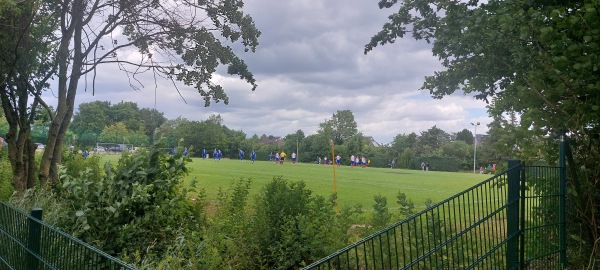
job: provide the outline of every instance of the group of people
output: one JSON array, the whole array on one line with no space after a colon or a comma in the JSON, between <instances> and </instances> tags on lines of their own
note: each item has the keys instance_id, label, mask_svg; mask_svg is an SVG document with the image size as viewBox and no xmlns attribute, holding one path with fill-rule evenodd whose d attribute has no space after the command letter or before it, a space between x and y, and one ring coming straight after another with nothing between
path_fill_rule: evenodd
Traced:
<instances>
[{"instance_id":1,"label":"group of people","mask_svg":"<svg viewBox=\"0 0 600 270\"><path fill-rule=\"evenodd\" d=\"M220 161L222 156L222 151L219 149L214 149L213 154L213 159L216 161ZM203 151L203 158L206 158L206 154L204 148Z\"/></svg>"},{"instance_id":2,"label":"group of people","mask_svg":"<svg viewBox=\"0 0 600 270\"><path fill-rule=\"evenodd\" d=\"M350 163L351 167L358 166L362 166L363 168L367 167L368 163L368 161L364 155L359 157L360 156L351 155L350 159Z\"/></svg>"},{"instance_id":3,"label":"group of people","mask_svg":"<svg viewBox=\"0 0 600 270\"><path fill-rule=\"evenodd\" d=\"M491 172L496 171L496 164L488 164L488 166L487 166L485 171L484 172L484 167L480 167L480 174L489 173L493 173Z\"/></svg>"},{"instance_id":4,"label":"group of people","mask_svg":"<svg viewBox=\"0 0 600 270\"><path fill-rule=\"evenodd\" d=\"M241 149L237 149L239 150L239 154L240 162L243 162L244 158L244 151ZM254 163L256 158L256 153L254 149L253 149L251 153L251 162Z\"/></svg>"},{"instance_id":5,"label":"group of people","mask_svg":"<svg viewBox=\"0 0 600 270\"><path fill-rule=\"evenodd\" d=\"M277 152L276 151L274 155L272 151L269 156L269 161L271 162L275 161L275 164L283 164L286 156L287 156L285 152L283 151L280 152L282 153ZM296 163L297 155L295 152L292 152L291 157L293 165L294 164Z\"/></svg>"},{"instance_id":6,"label":"group of people","mask_svg":"<svg viewBox=\"0 0 600 270\"><path fill-rule=\"evenodd\" d=\"M363 167L363 168L368 166L370 162L365 156L351 155L350 158L350 166L352 167L359 166ZM317 164L332 165L333 161L328 160L327 156L326 156L321 159L321 157L317 157ZM335 158L335 163L338 167L341 166L341 156L338 154Z\"/></svg>"},{"instance_id":7,"label":"group of people","mask_svg":"<svg viewBox=\"0 0 600 270\"><path fill-rule=\"evenodd\" d=\"M421 164L421 167L422 171L429 171L429 163L427 163L423 161Z\"/></svg>"}]
</instances>

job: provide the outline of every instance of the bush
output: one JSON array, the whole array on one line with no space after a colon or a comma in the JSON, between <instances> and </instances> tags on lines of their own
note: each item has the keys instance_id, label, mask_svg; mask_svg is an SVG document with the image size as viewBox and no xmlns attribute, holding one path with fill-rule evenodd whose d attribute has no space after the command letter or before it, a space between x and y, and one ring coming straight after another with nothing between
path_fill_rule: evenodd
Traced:
<instances>
[{"instance_id":1,"label":"bush","mask_svg":"<svg viewBox=\"0 0 600 270\"><path fill-rule=\"evenodd\" d=\"M312 196L311 191L307 189L304 182L288 182L280 177L275 177L270 183L266 185L256 197L255 204L255 216L251 225L252 235L256 244L259 248L258 253L260 257L258 264L269 269L287 269L307 264L331 253L347 244L348 240L347 231L350 227L348 216L353 213L349 212L336 215L333 197L328 200L320 196Z\"/></svg>"},{"instance_id":2,"label":"bush","mask_svg":"<svg viewBox=\"0 0 600 270\"><path fill-rule=\"evenodd\" d=\"M12 195L14 190L12 184L12 168L10 162L8 158L8 152L6 147L0 147L0 200L4 201L8 201L8 200Z\"/></svg>"},{"instance_id":3,"label":"bush","mask_svg":"<svg viewBox=\"0 0 600 270\"><path fill-rule=\"evenodd\" d=\"M173 157L164 154L157 150L148 152L144 151L133 154L124 153L117 166L113 169L108 162L105 166L105 176L99 177L93 173L95 166L88 166L80 171L78 176L70 175L79 168L60 167L60 176L63 184L59 187L62 199L70 207L60 227L66 228L75 236L98 247L109 254L116 255L123 253L132 254L138 253L144 256L163 253L172 245L179 230L185 227L193 229L196 222L194 206L187 198L186 190L181 189L180 181L187 172L184 159L180 155Z\"/></svg>"},{"instance_id":4,"label":"bush","mask_svg":"<svg viewBox=\"0 0 600 270\"><path fill-rule=\"evenodd\" d=\"M81 153L74 151L63 149L62 154L62 165L67 175L72 178L76 178L86 171L89 171L88 176L93 182L97 182L101 180L106 174L101 165L101 157L98 155L90 155L84 158Z\"/></svg>"},{"instance_id":5,"label":"bush","mask_svg":"<svg viewBox=\"0 0 600 270\"><path fill-rule=\"evenodd\" d=\"M412 160L410 167L410 169L416 169L421 170L421 162L425 162L429 164L429 170L434 171L441 171L456 172L464 169L460 160L454 157L432 157L422 157L416 160Z\"/></svg>"}]
</instances>

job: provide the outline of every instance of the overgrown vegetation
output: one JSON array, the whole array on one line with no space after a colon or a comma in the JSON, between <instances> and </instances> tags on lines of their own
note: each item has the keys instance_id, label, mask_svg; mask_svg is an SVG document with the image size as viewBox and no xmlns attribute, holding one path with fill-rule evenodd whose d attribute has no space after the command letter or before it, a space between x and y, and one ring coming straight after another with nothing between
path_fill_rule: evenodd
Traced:
<instances>
[{"instance_id":1,"label":"overgrown vegetation","mask_svg":"<svg viewBox=\"0 0 600 270\"><path fill-rule=\"evenodd\" d=\"M494 120L490 125L489 134L494 143L490 154L497 157L510 155L526 160L544 160L555 165L556 141L561 134L568 134L573 150L569 162L569 193L572 210L569 220L576 222L569 226L572 243L568 246L578 248L570 250L572 267L594 269L600 264L600 230L599 224L600 186L600 151L599 120L600 82L598 74L598 58L600 54L600 12L597 0L484 0L462 1L432 0L411 0L401 1L383 0L379 2L380 8L398 7L381 29L364 48L366 53L377 46L392 43L397 39L409 36L432 43L432 53L440 59L443 69L425 78L421 89L428 91L435 98L442 98L457 91L473 95L477 98L488 102L488 112Z\"/></svg>"},{"instance_id":2,"label":"overgrown vegetation","mask_svg":"<svg viewBox=\"0 0 600 270\"><path fill-rule=\"evenodd\" d=\"M149 150L132 153L125 153L116 166L106 163L102 171L97 157L84 159L79 155L65 152L65 166L61 167L60 176L63 183L52 190L30 189L21 197L13 197L13 204L24 210L34 206L44 208L44 220L112 255L118 256L143 269L295 269L321 258L387 225L390 221L406 217L414 206L403 193L398 193L398 201L403 210L398 213L391 213L388 209L386 198L379 195L372 220L365 221L361 206L336 206L333 195L329 198L313 195L302 181L290 182L280 177L275 177L254 196L250 195L252 179L238 179L220 190L215 201L207 201L202 190L196 192L197 197L191 199L180 181L187 172L186 165L187 159L178 154L172 156L157 150Z\"/></svg>"},{"instance_id":3,"label":"overgrown vegetation","mask_svg":"<svg viewBox=\"0 0 600 270\"><path fill-rule=\"evenodd\" d=\"M8 158L8 152L6 147L0 146L0 201L7 201L11 196L13 192L12 179L12 173L11 166L10 162Z\"/></svg>"}]
</instances>

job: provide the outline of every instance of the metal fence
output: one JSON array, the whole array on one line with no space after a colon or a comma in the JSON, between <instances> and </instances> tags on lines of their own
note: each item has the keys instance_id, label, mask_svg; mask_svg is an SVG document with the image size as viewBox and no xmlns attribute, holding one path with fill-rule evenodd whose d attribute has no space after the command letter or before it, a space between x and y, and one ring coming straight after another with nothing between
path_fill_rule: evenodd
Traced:
<instances>
[{"instance_id":1,"label":"metal fence","mask_svg":"<svg viewBox=\"0 0 600 270\"><path fill-rule=\"evenodd\" d=\"M121 261L75 238L42 222L42 209L33 209L29 215L0 201L0 270L7 269L120 269L136 269Z\"/></svg>"},{"instance_id":2,"label":"metal fence","mask_svg":"<svg viewBox=\"0 0 600 270\"><path fill-rule=\"evenodd\" d=\"M565 227L565 174L564 151L561 151L560 167L526 166L518 160L509 161L509 169L475 186L386 228L356 243L338 251L308 266L303 269L563 269L566 262Z\"/></svg>"}]
</instances>

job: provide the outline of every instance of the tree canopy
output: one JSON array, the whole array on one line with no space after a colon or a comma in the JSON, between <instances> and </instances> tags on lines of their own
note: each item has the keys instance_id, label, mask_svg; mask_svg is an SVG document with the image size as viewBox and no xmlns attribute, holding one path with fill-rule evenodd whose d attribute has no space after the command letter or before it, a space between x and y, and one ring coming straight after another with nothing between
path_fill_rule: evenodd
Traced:
<instances>
[{"instance_id":1,"label":"tree canopy","mask_svg":"<svg viewBox=\"0 0 600 270\"><path fill-rule=\"evenodd\" d=\"M40 165L39 176L42 187L49 183L57 184L57 165L61 160L61 150L73 114L75 98L82 78L86 79L83 87L90 88L92 93L96 92L95 81L99 75L97 68L102 65L112 65L128 77L132 88L137 88L137 76L147 72L158 78L162 78L196 88L208 107L212 101L228 103L228 98L223 87L213 82L213 75L221 64L226 66L229 74L237 76L251 85L253 91L256 87L256 81L244 62L236 53L231 44L240 44L246 52L255 50L260 34L251 17L243 12L244 3L240 0L206 1L145 1L141 0L117 1L54 0L50 1L2 1L9 3L0 9L0 71L2 87L0 91L1 103L10 127L7 136L13 169L15 185L20 194L25 188L34 186L33 175L34 168L32 154L33 144L28 136L32 117L39 104L47 108L40 92L48 88L47 80L57 78L57 89L52 89L58 98L57 108L52 114L47 143ZM136 115L122 115L125 119L119 119L130 129L138 130L140 117ZM80 126L98 132L102 114L90 127ZM131 112L128 104L124 103L122 112ZM28 106L30 96L34 98L32 106ZM139 55L138 59L127 57L133 54ZM178 84L174 84L172 91L178 91Z\"/></svg>"},{"instance_id":2,"label":"tree canopy","mask_svg":"<svg viewBox=\"0 0 600 270\"><path fill-rule=\"evenodd\" d=\"M320 124L320 133L330 134L335 144L343 144L345 139L347 139L357 134L358 133L357 126L354 116L351 110L339 110L333 114L331 118Z\"/></svg>"},{"instance_id":3,"label":"tree canopy","mask_svg":"<svg viewBox=\"0 0 600 270\"><path fill-rule=\"evenodd\" d=\"M514 135L500 136L506 139L519 137L521 146L517 145L512 154L525 159L538 158L539 152L532 146L535 140L546 141L545 154L556 150L554 139L556 134L567 133L571 139L574 156L570 183L575 191L574 201L580 221L588 226L588 231L581 236L588 245L591 256L596 256L600 248L600 229L596 226L598 218L596 209L600 202L600 194L596 192L588 193L582 190L600 190L600 171L596 170L600 164L600 139L599 135L600 91L600 78L598 74L600 51L600 20L597 0L554 1L542 0L481 0L463 1L443 0L380 0L379 8L389 8L399 4L398 11L389 16L389 20L364 48L366 54L377 46L391 43L410 34L415 39L431 42L433 55L439 58L444 68L425 78L421 89L429 91L434 98L441 98L459 91L469 94L487 102L490 115L498 121L495 125L502 125L500 120L513 113L520 117L520 121L513 127ZM551 162L557 161L549 155L544 156Z\"/></svg>"}]
</instances>

